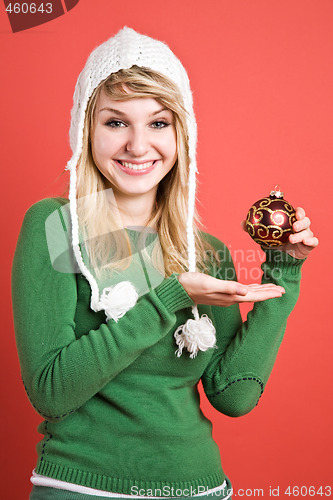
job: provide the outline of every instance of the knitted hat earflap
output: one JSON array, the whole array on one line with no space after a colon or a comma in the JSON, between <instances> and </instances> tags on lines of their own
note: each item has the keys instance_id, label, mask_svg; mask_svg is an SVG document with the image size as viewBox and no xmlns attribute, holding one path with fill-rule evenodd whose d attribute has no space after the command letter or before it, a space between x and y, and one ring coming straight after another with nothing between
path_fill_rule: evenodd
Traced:
<instances>
[{"instance_id":1,"label":"knitted hat earflap","mask_svg":"<svg viewBox=\"0 0 333 500\"><path fill-rule=\"evenodd\" d=\"M112 319L117 322L129 309L135 306L139 295L130 281L119 282L115 287L105 287L100 296L97 282L84 263L79 244L79 227L76 198L76 170L82 150L85 114L88 102L95 88L112 73L116 73L121 69L128 69L135 65L144 68L148 68L163 74L176 84L182 96L187 114L188 144L190 162L189 169L189 189L187 222L188 270L193 273L196 269L195 243L193 227L196 181L196 139L197 135L195 118L193 108L192 95L187 74L181 63L165 43L140 34L129 28L125 27L113 37L95 49L90 55L79 77L75 88L71 118L70 141L73 155L66 168L70 173L70 188L69 192L70 210L72 225L72 242L74 254L81 271L88 281L91 288L91 301L90 306L93 311L105 310L107 322ZM177 356L181 356L184 346L190 353L190 358L194 358L200 350L204 351L215 345L215 328L210 319L205 315L200 318L196 304L192 309L194 319L190 319L183 325L178 327L174 335L178 347Z\"/></svg>"},{"instance_id":2,"label":"knitted hat earflap","mask_svg":"<svg viewBox=\"0 0 333 500\"><path fill-rule=\"evenodd\" d=\"M77 211L76 184L77 177L76 172L76 165L78 160L77 155L73 155L72 159L68 163L66 169L70 171L70 185L69 189L70 211L72 226L72 245L75 258L82 273L86 278L89 283L91 290L91 299L90 308L96 312L103 310L105 311L107 322L110 318L117 322L125 313L135 305L138 299L138 294L132 284L128 281L121 282L113 287L108 287L104 289L100 299L98 286L94 277L90 272L84 263L79 244L79 224Z\"/></svg>"},{"instance_id":3,"label":"knitted hat earflap","mask_svg":"<svg viewBox=\"0 0 333 500\"><path fill-rule=\"evenodd\" d=\"M177 356L181 357L184 346L191 353L190 358L195 358L199 350L205 351L210 348L214 347L216 343L216 330L211 320L205 314L200 318L197 305L192 307L192 313L195 319L189 319L185 324L178 327L174 334L176 344L179 346L176 352ZM189 179L188 202L187 229L188 255L188 268L189 272L196 272L196 260L193 223L195 201L196 181L196 170L192 166L196 164L195 159L195 149L190 147L189 152L191 169L190 167Z\"/></svg>"}]
</instances>

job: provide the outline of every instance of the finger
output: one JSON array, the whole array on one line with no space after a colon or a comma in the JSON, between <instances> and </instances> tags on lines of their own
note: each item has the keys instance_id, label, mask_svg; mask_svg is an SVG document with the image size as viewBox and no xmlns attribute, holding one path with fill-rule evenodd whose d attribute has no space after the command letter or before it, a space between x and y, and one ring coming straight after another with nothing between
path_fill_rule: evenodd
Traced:
<instances>
[{"instance_id":1,"label":"finger","mask_svg":"<svg viewBox=\"0 0 333 500\"><path fill-rule=\"evenodd\" d=\"M279 286L274 283L250 283L252 284L245 285L243 286L250 287L258 287L263 288L270 287L274 287Z\"/></svg>"},{"instance_id":2,"label":"finger","mask_svg":"<svg viewBox=\"0 0 333 500\"><path fill-rule=\"evenodd\" d=\"M248 289L253 290L258 290L273 289L277 288L277 285L270 283L264 284L254 283L256 284L252 284L246 285Z\"/></svg>"},{"instance_id":3,"label":"finger","mask_svg":"<svg viewBox=\"0 0 333 500\"><path fill-rule=\"evenodd\" d=\"M285 293L285 289L282 286L273 284L271 283L267 283L269 284L255 284L247 285L247 286L249 289L249 291L255 291L276 290L280 292Z\"/></svg>"},{"instance_id":4,"label":"finger","mask_svg":"<svg viewBox=\"0 0 333 500\"><path fill-rule=\"evenodd\" d=\"M275 293L279 294L283 294L285 293L285 289L283 287L277 286L276 287L268 288L253 288L249 289L247 295L243 297L247 298L252 296L250 295L254 293L256 294L261 293L271 293L275 294Z\"/></svg>"},{"instance_id":5,"label":"finger","mask_svg":"<svg viewBox=\"0 0 333 500\"><path fill-rule=\"evenodd\" d=\"M247 232L246 226L246 222L244 219L241 223L241 226L244 231Z\"/></svg>"},{"instance_id":6,"label":"finger","mask_svg":"<svg viewBox=\"0 0 333 500\"><path fill-rule=\"evenodd\" d=\"M214 290L214 293L218 292L219 293L231 295L239 295L243 296L247 294L247 291L246 286L240 283L234 281L230 281L218 280L218 282L217 286Z\"/></svg>"},{"instance_id":7,"label":"finger","mask_svg":"<svg viewBox=\"0 0 333 500\"><path fill-rule=\"evenodd\" d=\"M251 302L253 294L264 294L266 293L280 296L281 294L285 293L285 289L281 286L270 283L267 284L258 284L242 285L240 286L246 290L246 294L242 293L228 294L231 300L240 298L245 297L245 300ZM223 292L221 292L220 295L225 297L227 295Z\"/></svg>"},{"instance_id":8,"label":"finger","mask_svg":"<svg viewBox=\"0 0 333 500\"><path fill-rule=\"evenodd\" d=\"M251 291L250 290L246 296L233 295L220 293L221 294L214 294L207 299L208 300L203 299L200 303L205 304L221 306L229 306L233 304L240 303L250 303L257 302L273 298L281 297L283 295L282 291L270 289L272 290Z\"/></svg>"},{"instance_id":9,"label":"finger","mask_svg":"<svg viewBox=\"0 0 333 500\"><path fill-rule=\"evenodd\" d=\"M305 215L305 210L301 207L297 207L295 213L297 221L298 220L301 220L305 217L306 213Z\"/></svg>"},{"instance_id":10,"label":"finger","mask_svg":"<svg viewBox=\"0 0 333 500\"><path fill-rule=\"evenodd\" d=\"M307 229L310 227L311 222L309 218L308 217L304 217L304 218L293 223L293 230L296 232Z\"/></svg>"},{"instance_id":11,"label":"finger","mask_svg":"<svg viewBox=\"0 0 333 500\"><path fill-rule=\"evenodd\" d=\"M313 237L313 234L311 230L309 229L302 231L295 233L289 236L289 241L293 244L304 242L304 240L308 239Z\"/></svg>"},{"instance_id":12,"label":"finger","mask_svg":"<svg viewBox=\"0 0 333 500\"><path fill-rule=\"evenodd\" d=\"M238 301L241 303L248 302L258 302L274 298L278 298L282 296L283 295L282 291L270 289L272 290L253 291L248 293L247 296L243 297L238 297Z\"/></svg>"},{"instance_id":13,"label":"finger","mask_svg":"<svg viewBox=\"0 0 333 500\"><path fill-rule=\"evenodd\" d=\"M237 297L244 297L251 293L276 293L280 294L285 292L285 289L282 287L273 283L260 284L256 283L247 285L233 281L223 280L214 280L214 286L206 284L206 293L210 300L218 298L219 296L224 298L228 296L233 300Z\"/></svg>"},{"instance_id":14,"label":"finger","mask_svg":"<svg viewBox=\"0 0 333 500\"><path fill-rule=\"evenodd\" d=\"M314 248L318 246L319 242L318 238L314 237L307 238L303 240L303 243L307 246L312 247Z\"/></svg>"}]
</instances>

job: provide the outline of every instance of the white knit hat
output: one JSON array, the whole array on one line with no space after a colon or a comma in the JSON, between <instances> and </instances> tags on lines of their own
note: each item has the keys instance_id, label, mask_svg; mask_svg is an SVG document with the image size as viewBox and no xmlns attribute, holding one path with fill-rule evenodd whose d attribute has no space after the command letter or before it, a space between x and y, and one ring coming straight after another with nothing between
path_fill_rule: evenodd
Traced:
<instances>
[{"instance_id":1,"label":"white knit hat","mask_svg":"<svg viewBox=\"0 0 333 500\"><path fill-rule=\"evenodd\" d=\"M176 84L182 96L187 114L188 144L190 164L189 169L189 187L187 225L188 267L189 272L196 272L196 265L195 244L193 226L196 180L196 150L197 130L193 107L192 95L187 74L181 63L166 44L138 33L128 27L124 27L113 37L96 48L90 55L85 66L79 76L75 89L71 116L70 143L73 154L65 169L70 171L70 181L69 196L72 227L72 242L74 254L81 271L88 281L91 288L91 309L96 311L105 310L107 319L111 318L116 321L135 305L139 295L129 281L119 283L115 287L104 289L100 297L99 289L96 280L84 264L79 244L79 227L77 211L76 188L76 169L82 150L85 114L88 102L95 88L111 74L123 69L130 69L133 65L152 69L166 76ZM185 346L191 354L190 358L195 357L199 350L206 350L215 345L215 329L209 318L204 314L200 319L196 304L192 309L194 320L190 319L175 332L175 339L178 346L177 355L180 356Z\"/></svg>"}]
</instances>

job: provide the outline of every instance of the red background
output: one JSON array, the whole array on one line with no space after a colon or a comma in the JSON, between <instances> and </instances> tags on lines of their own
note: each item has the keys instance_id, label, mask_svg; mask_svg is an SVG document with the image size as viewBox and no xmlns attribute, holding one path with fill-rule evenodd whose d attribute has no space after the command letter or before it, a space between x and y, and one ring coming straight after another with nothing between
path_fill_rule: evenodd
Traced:
<instances>
[{"instance_id":1,"label":"red background","mask_svg":"<svg viewBox=\"0 0 333 500\"><path fill-rule=\"evenodd\" d=\"M331 364L332 340L330 319L332 278L330 245L332 241L331 213L333 90L332 48L333 2L329 0L167 0L128 0L124 2L80 0L76 7L65 15L38 27L13 35L3 6L0 15L2 120L2 246L3 284L1 293L3 338L1 353L2 436L1 497L16 500L27 499L30 489L29 477L36 460L35 446L39 438L36 428L40 418L30 406L22 385L14 338L10 292L10 267L23 215L28 207L40 199L61 194L69 177L61 174L70 156L68 133L74 85L90 51L125 25L167 42L188 70L193 90L199 133L198 151L200 212L208 230L227 243L235 257L241 282L255 281L260 263L259 248L239 227L253 201L266 195L279 182L289 202L306 209L321 244L304 264L300 298L288 323L287 331L272 374L260 403L249 415L235 419L219 414L203 399L203 409L213 421L225 471L231 479L237 496L240 488L249 490L246 496L255 496L253 488L263 488L265 498L269 498L269 487L279 488L281 497L288 486L327 486L332 481L332 373ZM255 251L257 262L247 262Z\"/></svg>"}]
</instances>

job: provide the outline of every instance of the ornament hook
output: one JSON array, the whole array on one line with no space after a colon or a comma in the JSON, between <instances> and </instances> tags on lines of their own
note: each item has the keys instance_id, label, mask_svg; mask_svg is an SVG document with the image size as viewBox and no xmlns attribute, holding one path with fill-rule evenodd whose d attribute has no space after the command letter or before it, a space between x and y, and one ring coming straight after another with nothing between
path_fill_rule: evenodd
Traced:
<instances>
[{"instance_id":1,"label":"ornament hook","mask_svg":"<svg viewBox=\"0 0 333 500\"><path fill-rule=\"evenodd\" d=\"M284 194L281 190L280 185L276 185L273 191L270 192L270 196L273 196L277 198L283 198Z\"/></svg>"}]
</instances>

